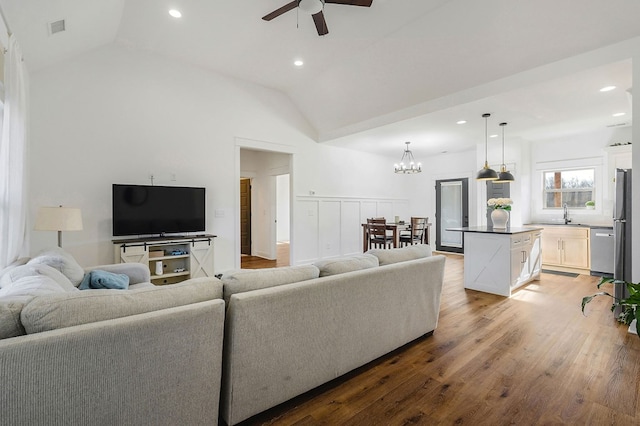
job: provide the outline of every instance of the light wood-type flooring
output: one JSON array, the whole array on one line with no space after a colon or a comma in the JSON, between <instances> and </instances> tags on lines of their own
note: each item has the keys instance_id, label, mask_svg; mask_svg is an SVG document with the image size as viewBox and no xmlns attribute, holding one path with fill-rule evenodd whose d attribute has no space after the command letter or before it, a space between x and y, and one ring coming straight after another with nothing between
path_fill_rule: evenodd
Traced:
<instances>
[{"instance_id":1,"label":"light wood-type flooring","mask_svg":"<svg viewBox=\"0 0 640 426\"><path fill-rule=\"evenodd\" d=\"M596 291L597 278L583 275L576 278L543 273L541 279L518 290L509 298L463 289L463 257L448 254L439 323L434 335L420 339L343 377L248 420L245 424L284 425L415 425L640 425L638 387L640 368L640 339L614 320L610 311L610 299L600 298L588 305L587 315L583 316L580 309L581 298Z\"/></svg>"}]
</instances>

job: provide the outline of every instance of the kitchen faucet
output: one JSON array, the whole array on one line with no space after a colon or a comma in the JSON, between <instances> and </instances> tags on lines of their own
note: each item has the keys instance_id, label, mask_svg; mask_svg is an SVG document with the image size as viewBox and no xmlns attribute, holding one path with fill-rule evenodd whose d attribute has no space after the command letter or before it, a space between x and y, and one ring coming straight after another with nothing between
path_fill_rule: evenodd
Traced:
<instances>
[{"instance_id":1,"label":"kitchen faucet","mask_svg":"<svg viewBox=\"0 0 640 426\"><path fill-rule=\"evenodd\" d=\"M568 218L568 207L567 203L564 203L563 208L564 213L563 217L564 219L564 223L567 224L571 222L571 219Z\"/></svg>"}]
</instances>

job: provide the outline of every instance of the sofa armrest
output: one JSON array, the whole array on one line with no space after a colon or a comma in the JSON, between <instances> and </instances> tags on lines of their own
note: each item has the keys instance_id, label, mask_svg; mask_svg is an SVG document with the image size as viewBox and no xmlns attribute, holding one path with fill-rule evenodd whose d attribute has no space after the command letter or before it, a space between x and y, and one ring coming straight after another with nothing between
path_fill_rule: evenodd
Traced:
<instances>
[{"instance_id":1,"label":"sofa armrest","mask_svg":"<svg viewBox=\"0 0 640 426\"><path fill-rule=\"evenodd\" d=\"M30 335L0 340L0 374L3 379L3 390L0 394L0 425L15 425L143 424L164 425L216 424L218 417L224 318L224 303L221 299L198 303L105 321L86 324Z\"/></svg>"},{"instance_id":2,"label":"sofa armrest","mask_svg":"<svg viewBox=\"0 0 640 426\"><path fill-rule=\"evenodd\" d=\"M121 263L117 264L113 264L93 266L85 269L85 272L98 269L113 273L129 275L130 284L135 284L139 283L150 282L150 271L147 265L139 263Z\"/></svg>"}]
</instances>

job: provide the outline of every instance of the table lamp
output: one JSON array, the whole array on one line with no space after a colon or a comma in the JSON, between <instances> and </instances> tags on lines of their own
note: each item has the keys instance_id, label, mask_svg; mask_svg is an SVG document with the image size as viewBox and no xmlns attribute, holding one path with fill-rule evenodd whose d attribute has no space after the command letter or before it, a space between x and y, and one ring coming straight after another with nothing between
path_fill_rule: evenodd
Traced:
<instances>
[{"instance_id":1,"label":"table lamp","mask_svg":"<svg viewBox=\"0 0 640 426\"><path fill-rule=\"evenodd\" d=\"M38 213L35 224L35 230L56 231L58 232L58 247L62 247L62 231L78 231L83 229L81 210L78 208L73 208L60 206L58 207L40 207Z\"/></svg>"}]
</instances>

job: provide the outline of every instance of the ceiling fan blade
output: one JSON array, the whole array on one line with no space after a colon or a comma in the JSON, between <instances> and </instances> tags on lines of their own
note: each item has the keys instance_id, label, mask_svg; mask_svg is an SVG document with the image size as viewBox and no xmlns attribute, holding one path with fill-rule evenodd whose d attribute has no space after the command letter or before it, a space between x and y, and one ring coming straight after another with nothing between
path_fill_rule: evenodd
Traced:
<instances>
[{"instance_id":1,"label":"ceiling fan blade","mask_svg":"<svg viewBox=\"0 0 640 426\"><path fill-rule=\"evenodd\" d=\"M312 16L319 36L322 36L328 34L328 30L325 18L322 11L321 11L313 15Z\"/></svg>"},{"instance_id":2,"label":"ceiling fan blade","mask_svg":"<svg viewBox=\"0 0 640 426\"><path fill-rule=\"evenodd\" d=\"M295 9L298 5L299 1L295 0L285 5L262 17L263 20L268 21L269 21L291 10Z\"/></svg>"},{"instance_id":3,"label":"ceiling fan blade","mask_svg":"<svg viewBox=\"0 0 640 426\"><path fill-rule=\"evenodd\" d=\"M369 7L373 4L372 3L373 0L325 0L325 3L328 3L339 4L357 6Z\"/></svg>"}]
</instances>

